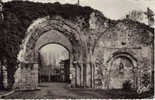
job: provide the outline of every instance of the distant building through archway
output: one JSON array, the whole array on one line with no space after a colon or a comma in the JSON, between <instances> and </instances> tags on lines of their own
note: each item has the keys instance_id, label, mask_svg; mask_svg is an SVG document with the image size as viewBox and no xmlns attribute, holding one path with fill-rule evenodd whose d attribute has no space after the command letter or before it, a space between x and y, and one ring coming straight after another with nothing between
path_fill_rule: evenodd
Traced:
<instances>
[{"instance_id":1,"label":"distant building through archway","mask_svg":"<svg viewBox=\"0 0 155 100\"><path fill-rule=\"evenodd\" d=\"M69 52L62 46L58 44L48 44L39 49L40 58L38 59L40 59L40 63L41 67L39 69L39 82L67 82L71 79L69 79L70 70L69 65L70 67L69 58Z\"/></svg>"}]
</instances>

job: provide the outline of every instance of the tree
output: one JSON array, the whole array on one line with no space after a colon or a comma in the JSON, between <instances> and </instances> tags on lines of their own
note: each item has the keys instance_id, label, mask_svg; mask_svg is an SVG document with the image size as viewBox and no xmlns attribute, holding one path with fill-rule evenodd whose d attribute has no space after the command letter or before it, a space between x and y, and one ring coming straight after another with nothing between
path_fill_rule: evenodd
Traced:
<instances>
[{"instance_id":1,"label":"tree","mask_svg":"<svg viewBox=\"0 0 155 100\"><path fill-rule=\"evenodd\" d=\"M126 15L126 19L128 19L139 22L143 23L150 26L154 26L154 12L149 8L148 7L146 11L137 10L133 10L129 12L130 13Z\"/></svg>"},{"instance_id":2,"label":"tree","mask_svg":"<svg viewBox=\"0 0 155 100\"><path fill-rule=\"evenodd\" d=\"M137 10L131 10L133 11L129 12L130 13L126 15L127 20L128 19L132 19L131 20L140 22L141 21L145 18L144 17L143 11Z\"/></svg>"},{"instance_id":3,"label":"tree","mask_svg":"<svg viewBox=\"0 0 155 100\"><path fill-rule=\"evenodd\" d=\"M143 13L147 16L148 20L148 24L149 26L153 26L154 22L154 12L149 8L147 8L147 12L145 12Z\"/></svg>"}]
</instances>

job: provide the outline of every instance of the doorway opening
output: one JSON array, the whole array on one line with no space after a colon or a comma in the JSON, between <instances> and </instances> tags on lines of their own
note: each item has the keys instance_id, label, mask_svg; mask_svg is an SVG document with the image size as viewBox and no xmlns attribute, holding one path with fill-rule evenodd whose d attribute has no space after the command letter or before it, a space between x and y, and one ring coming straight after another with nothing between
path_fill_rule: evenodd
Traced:
<instances>
[{"instance_id":1,"label":"doorway opening","mask_svg":"<svg viewBox=\"0 0 155 100\"><path fill-rule=\"evenodd\" d=\"M55 44L51 43L53 44L47 44L43 46L39 49L39 63L40 67L39 68L39 76L38 74L39 83L42 82L65 82L70 83L69 74L70 76L70 57L69 50L62 45L60 44Z\"/></svg>"},{"instance_id":2,"label":"doorway opening","mask_svg":"<svg viewBox=\"0 0 155 100\"><path fill-rule=\"evenodd\" d=\"M124 56L118 56L118 58L117 56L113 62L112 61L110 72L110 88L115 89L121 89L123 88L123 84L127 83L125 82L130 82L132 84L131 87L132 89L133 87L134 78L134 74L133 70L134 66L131 60Z\"/></svg>"}]
</instances>

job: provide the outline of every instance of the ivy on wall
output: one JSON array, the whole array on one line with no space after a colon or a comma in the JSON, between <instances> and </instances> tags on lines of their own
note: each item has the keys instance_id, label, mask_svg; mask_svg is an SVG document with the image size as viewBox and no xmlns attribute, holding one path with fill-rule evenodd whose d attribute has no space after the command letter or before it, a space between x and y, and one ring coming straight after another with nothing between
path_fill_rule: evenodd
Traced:
<instances>
[{"instance_id":1,"label":"ivy on wall","mask_svg":"<svg viewBox=\"0 0 155 100\"><path fill-rule=\"evenodd\" d=\"M4 5L4 9L3 13L4 15L4 19L5 20L1 21L0 26L1 33L0 34L0 56L1 56L0 60L2 60L5 58L7 59L8 69L9 87L11 88L12 85L14 81L14 77L13 76L16 69L17 63L17 55L19 52L21 43L25 36L25 31L26 33L27 29L32 22L38 18L46 16L50 16L51 17L57 15L58 15L68 20L75 21L76 23L76 19L79 15L80 16L83 18L84 24L82 24L82 27L89 27L85 25L87 25L90 13L94 11L92 8L88 7L80 7L82 6L68 4L62 5L61 4L57 2L52 4L53 3L45 3L47 4L40 3L36 3L25 1L14 1L10 2L7 2L2 5Z\"/></svg>"}]
</instances>

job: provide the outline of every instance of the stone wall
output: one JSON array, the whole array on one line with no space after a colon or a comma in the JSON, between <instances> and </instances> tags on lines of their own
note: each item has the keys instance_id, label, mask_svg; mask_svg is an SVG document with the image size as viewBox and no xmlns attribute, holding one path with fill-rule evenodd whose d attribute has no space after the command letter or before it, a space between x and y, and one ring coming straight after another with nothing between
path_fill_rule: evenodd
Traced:
<instances>
[{"instance_id":1,"label":"stone wall","mask_svg":"<svg viewBox=\"0 0 155 100\"><path fill-rule=\"evenodd\" d=\"M71 73L73 72L71 84L75 87L83 87L94 88L92 87L98 88L111 89L114 83L111 82L113 74L111 71L115 72L119 67L117 64L118 60L121 60L127 64L131 66L131 69L125 66L126 70L131 70L126 72L132 74L127 76L129 80L132 76L133 78L131 79L133 88L137 88L142 85L142 77L144 73L148 73L151 75L150 71L153 65L152 62L152 49L153 33L149 28L142 24L126 20L118 21L113 21L106 18L98 11L95 11L89 15L89 23L87 23L89 27L85 27L86 22L80 16L75 18L74 20L69 20L65 19L60 16L50 17L45 17L40 19L36 19L30 26L27 31L27 35L24 40L22 45L23 47L20 52L18 57L19 61L28 65L34 64L38 64L38 55L36 54L41 46L45 45L51 42L57 42L64 45L68 49L70 50L71 60L70 64L71 68ZM29 77L25 80L30 83L32 77L37 77L36 72L37 74L37 68L35 71L35 75L27 75L26 71L22 73L23 77ZM37 80L34 81L33 89L37 84ZM31 73L33 74L33 70L26 69ZM22 86L27 86L26 83L22 83ZM117 67L115 69L114 65L116 63ZM41 40L46 39L47 40L39 42ZM125 80L120 84L122 85ZM62 40L58 40L59 37ZM142 25L143 27L138 27ZM21 70L24 71L24 69Z\"/></svg>"},{"instance_id":2,"label":"stone wall","mask_svg":"<svg viewBox=\"0 0 155 100\"><path fill-rule=\"evenodd\" d=\"M77 25L72 22L69 21L64 19L59 16L54 16L56 17L50 18L47 17L38 19L31 24L27 31L27 35L24 40L22 46L21 50L18 56L18 60L22 63L20 64L24 63L24 67L22 64L21 67L22 67L21 71L23 71L22 75L23 79L27 82L20 81L25 88L29 89L29 87L33 89L37 87L35 85L29 86L30 85L25 83L29 83L38 85L34 82L32 82L33 78L29 78L32 77L37 76L38 69L37 69L33 71L35 72L34 75L31 75L31 71L29 70L33 70L29 68L34 68L35 63L36 64L38 64L38 68L40 63L39 60L39 56L38 54L39 50L41 47L50 43L54 43L63 45L65 48L69 50L70 54L70 72L72 75L71 84L73 87L78 86L83 86L83 82L81 78L82 74L84 73L83 70L81 72L81 66L86 63L81 63L82 60L84 56L83 55L84 52L83 51L85 47L83 41L84 41L82 38L83 34ZM27 72L30 73L30 75L27 74ZM31 65L32 63L32 66L31 67L28 65Z\"/></svg>"},{"instance_id":3,"label":"stone wall","mask_svg":"<svg viewBox=\"0 0 155 100\"><path fill-rule=\"evenodd\" d=\"M101 70L102 69L104 73L105 68L107 70L109 70L109 65L107 64L111 61L108 61L117 55L120 55L122 56L119 57L123 57L124 56L130 59L135 59L136 64L133 65L133 70L137 69L136 70L133 74L138 73L136 76L137 76L136 82L134 83L133 83L136 87L134 88L137 88L143 85L143 78L144 73L148 73L151 81L151 72L153 64L151 63L153 59L152 58L152 48L151 48L153 44L153 33L152 33L148 30L147 29L137 28L135 23L130 24L128 21L119 21L121 22L117 22L117 24L102 35L96 46L95 50L96 66L96 76L98 76L97 70ZM106 75L100 75L104 78L96 79L97 80L101 80L104 85L105 82L106 84L108 80L106 80ZM106 88L108 87L106 87L101 85L101 87ZM116 68L110 68L111 70ZM122 55L120 54L124 54L126 55ZM131 58L129 57L127 56L131 56Z\"/></svg>"},{"instance_id":4,"label":"stone wall","mask_svg":"<svg viewBox=\"0 0 155 100\"><path fill-rule=\"evenodd\" d=\"M15 77L15 82L13 88L17 90L34 90L38 88L38 64L27 64L21 63L19 68L18 68L14 77Z\"/></svg>"}]
</instances>

